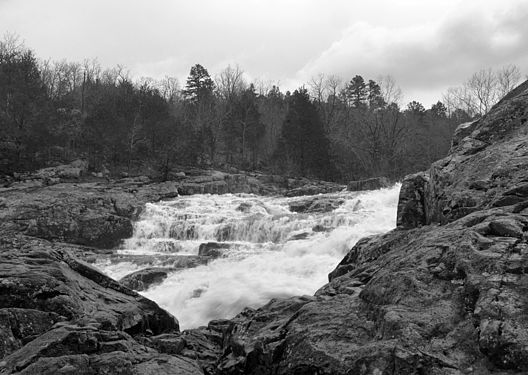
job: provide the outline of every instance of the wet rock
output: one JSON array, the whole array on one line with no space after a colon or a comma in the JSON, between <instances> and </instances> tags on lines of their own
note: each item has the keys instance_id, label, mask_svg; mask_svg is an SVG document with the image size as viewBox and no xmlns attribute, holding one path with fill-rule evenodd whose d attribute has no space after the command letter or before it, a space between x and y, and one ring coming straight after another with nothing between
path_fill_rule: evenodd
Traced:
<instances>
[{"instance_id":1,"label":"wet rock","mask_svg":"<svg viewBox=\"0 0 528 375\"><path fill-rule=\"evenodd\" d=\"M333 211L343 204L345 200L341 198L315 197L312 198L297 200L289 203L289 207L290 211L300 213L321 213Z\"/></svg>"},{"instance_id":2,"label":"wet rock","mask_svg":"<svg viewBox=\"0 0 528 375\"><path fill-rule=\"evenodd\" d=\"M197 363L184 357L162 354L153 349L140 344L126 333L101 330L75 325L66 325L51 330L40 336L19 350L4 359L0 364L0 372L9 374L13 373L22 374L107 374L203 374Z\"/></svg>"},{"instance_id":3,"label":"wet rock","mask_svg":"<svg viewBox=\"0 0 528 375\"><path fill-rule=\"evenodd\" d=\"M303 232L301 233L295 234L288 238L288 242L289 241L303 240L309 237L309 233L307 232Z\"/></svg>"},{"instance_id":4,"label":"wet rock","mask_svg":"<svg viewBox=\"0 0 528 375\"><path fill-rule=\"evenodd\" d=\"M28 342L51 329L55 323L66 320L64 316L51 312L45 312L34 309L12 308L0 308L0 344L0 358L3 358L9 354L20 348Z\"/></svg>"},{"instance_id":5,"label":"wet rock","mask_svg":"<svg viewBox=\"0 0 528 375\"><path fill-rule=\"evenodd\" d=\"M347 185L347 190L352 191L357 191L373 190L390 187L390 182L387 178L383 177L375 177L377 178L364 179L366 180L350 181Z\"/></svg>"},{"instance_id":6,"label":"wet rock","mask_svg":"<svg viewBox=\"0 0 528 375\"><path fill-rule=\"evenodd\" d=\"M3 260L0 264L0 272L3 276L0 286L0 308L32 309L64 317L68 320L82 321L100 327L104 327L136 333L150 331L157 333L178 329L178 324L174 317L162 310L153 302L128 289L86 264L68 255L68 247L63 244L53 244L46 241L19 235L11 235L4 233L0 244Z\"/></svg>"},{"instance_id":7,"label":"wet rock","mask_svg":"<svg viewBox=\"0 0 528 375\"><path fill-rule=\"evenodd\" d=\"M397 226L405 228L414 228L426 224L426 217L425 194L429 178L427 174L422 172L412 175L406 176L402 183L402 185L399 196L397 215Z\"/></svg>"},{"instance_id":8,"label":"wet rock","mask_svg":"<svg viewBox=\"0 0 528 375\"><path fill-rule=\"evenodd\" d=\"M174 271L174 268L161 268L153 267L140 270L127 275L120 279L119 282L125 286L133 290L140 291L144 291L148 289L152 286L160 284L166 279L169 273Z\"/></svg>"},{"instance_id":9,"label":"wet rock","mask_svg":"<svg viewBox=\"0 0 528 375\"><path fill-rule=\"evenodd\" d=\"M506 219L499 219L491 221L489 225L491 234L494 234L499 236L512 237L517 237L521 238L523 235L523 231L522 226L517 220L504 218Z\"/></svg>"},{"instance_id":10,"label":"wet rock","mask_svg":"<svg viewBox=\"0 0 528 375\"><path fill-rule=\"evenodd\" d=\"M231 245L227 243L211 242L207 242L209 243L204 243L200 244L198 254L199 256L203 256L213 258L218 258L222 256L225 250L230 249Z\"/></svg>"}]
</instances>

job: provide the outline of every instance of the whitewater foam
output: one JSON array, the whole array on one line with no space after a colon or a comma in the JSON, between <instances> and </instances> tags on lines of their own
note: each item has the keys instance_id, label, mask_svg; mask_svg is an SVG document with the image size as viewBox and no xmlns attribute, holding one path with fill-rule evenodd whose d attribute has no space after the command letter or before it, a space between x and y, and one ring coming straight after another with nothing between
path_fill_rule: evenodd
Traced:
<instances>
[{"instance_id":1,"label":"whitewater foam","mask_svg":"<svg viewBox=\"0 0 528 375\"><path fill-rule=\"evenodd\" d=\"M290 203L315 197L261 197L253 195L196 195L177 198L171 201L148 204L140 219L135 225L134 234L118 252L124 256L123 262L99 264L103 271L115 278L145 267L126 261L126 255L146 255L154 257L196 256L201 243L220 242L230 245L228 249L222 249L222 257L205 264L171 273L164 282L142 293L175 315L183 329L201 326L213 319L230 318L246 307L256 308L268 302L270 298L312 294L327 282L327 275L358 240L362 237L388 231L395 226L399 186L392 188L360 193L346 192L316 196L344 201L336 210L324 213L294 213L289 210Z\"/></svg>"}]
</instances>

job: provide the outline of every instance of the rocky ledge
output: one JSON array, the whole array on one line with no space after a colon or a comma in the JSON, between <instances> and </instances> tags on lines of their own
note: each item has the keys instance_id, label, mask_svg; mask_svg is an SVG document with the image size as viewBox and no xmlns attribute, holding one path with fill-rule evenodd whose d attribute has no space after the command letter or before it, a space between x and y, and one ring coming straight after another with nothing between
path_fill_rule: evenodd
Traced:
<instances>
[{"instance_id":1,"label":"rocky ledge","mask_svg":"<svg viewBox=\"0 0 528 375\"><path fill-rule=\"evenodd\" d=\"M247 309L231 320L213 321L206 327L180 332L175 318L135 292L99 272L78 258L104 252L132 230L130 224L145 202L175 196L179 183L154 184L123 180L117 183L66 183L8 188L0 192L0 358L0 374L339 374L380 375L426 374L441 375L476 374L528 374L528 81L508 95L485 116L457 131L449 157L435 163L429 171L407 177L402 186L398 211L398 228L388 233L360 240L329 276L329 282L314 295L273 300L258 310ZM313 201L298 209L311 209ZM317 209L340 203L331 201Z\"/></svg>"}]
</instances>

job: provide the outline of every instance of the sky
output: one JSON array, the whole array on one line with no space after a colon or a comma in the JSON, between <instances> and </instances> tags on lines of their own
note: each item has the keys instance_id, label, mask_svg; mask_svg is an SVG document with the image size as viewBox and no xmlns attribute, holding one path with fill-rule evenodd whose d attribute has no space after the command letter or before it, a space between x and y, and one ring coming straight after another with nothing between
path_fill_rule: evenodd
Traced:
<instances>
[{"instance_id":1,"label":"sky","mask_svg":"<svg viewBox=\"0 0 528 375\"><path fill-rule=\"evenodd\" d=\"M442 94L449 86L457 86L478 70L516 64L525 76L528 72L528 0L228 0L0 0L0 34L15 33L42 59L79 61L96 57L103 66L125 65L133 77L149 76L156 78L175 75L183 84L191 66L198 63L206 67L213 77L228 65L238 64L249 79L278 83L283 91L295 89L321 73L337 75L347 82L357 74L375 80L381 75L391 75L404 93L403 101L418 100L428 107L442 98Z\"/></svg>"}]
</instances>

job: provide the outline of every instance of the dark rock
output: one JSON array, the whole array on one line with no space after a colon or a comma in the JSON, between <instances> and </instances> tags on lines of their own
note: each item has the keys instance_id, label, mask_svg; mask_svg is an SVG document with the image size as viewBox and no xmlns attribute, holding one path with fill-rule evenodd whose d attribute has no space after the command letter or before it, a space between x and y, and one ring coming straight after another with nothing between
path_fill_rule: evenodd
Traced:
<instances>
[{"instance_id":1,"label":"dark rock","mask_svg":"<svg viewBox=\"0 0 528 375\"><path fill-rule=\"evenodd\" d=\"M347 185L347 190L352 191L357 191L373 190L390 187L390 182L387 178L383 177L375 177L377 178L364 179L366 180L350 181Z\"/></svg>"},{"instance_id":2,"label":"dark rock","mask_svg":"<svg viewBox=\"0 0 528 375\"><path fill-rule=\"evenodd\" d=\"M244 213L249 213L253 205L251 203L247 202L242 202L236 209L236 210Z\"/></svg>"},{"instance_id":3,"label":"dark rock","mask_svg":"<svg viewBox=\"0 0 528 375\"><path fill-rule=\"evenodd\" d=\"M291 237L288 238L288 241L303 240L307 238L308 238L309 234L308 232L302 232L304 233L299 233L291 236Z\"/></svg>"},{"instance_id":4,"label":"dark rock","mask_svg":"<svg viewBox=\"0 0 528 375\"><path fill-rule=\"evenodd\" d=\"M195 362L184 357L162 354L137 342L130 336L123 332L108 331L74 325L66 325L51 330L40 336L19 350L4 359L0 364L1 373L40 374L157 374L204 374Z\"/></svg>"},{"instance_id":5,"label":"dark rock","mask_svg":"<svg viewBox=\"0 0 528 375\"><path fill-rule=\"evenodd\" d=\"M33 309L9 308L0 308L0 344L0 359L20 348L28 342L51 329L54 324L67 319L63 316L52 312L45 312Z\"/></svg>"},{"instance_id":6,"label":"dark rock","mask_svg":"<svg viewBox=\"0 0 528 375\"><path fill-rule=\"evenodd\" d=\"M425 194L429 178L426 173L418 173L416 174L407 176L403 181L399 196L397 215L397 226L405 228L414 228L426 224L426 219Z\"/></svg>"},{"instance_id":7,"label":"dark rock","mask_svg":"<svg viewBox=\"0 0 528 375\"><path fill-rule=\"evenodd\" d=\"M490 233L500 236L509 237L517 237L522 238L523 234L523 225L514 219L503 218L491 221L489 225L490 229Z\"/></svg>"},{"instance_id":8,"label":"dark rock","mask_svg":"<svg viewBox=\"0 0 528 375\"><path fill-rule=\"evenodd\" d=\"M43 240L34 239L19 235L10 235L4 233L0 245L3 260L0 264L0 272L2 279L0 286L0 308L36 310L46 313L53 313L68 320L80 321L99 327L130 332L134 334L149 331L156 333L161 333L178 329L178 324L174 317L159 308L156 304L125 287L86 264L70 256L64 244L52 244ZM41 319L34 312L31 319Z\"/></svg>"},{"instance_id":9,"label":"dark rock","mask_svg":"<svg viewBox=\"0 0 528 375\"><path fill-rule=\"evenodd\" d=\"M204 243L200 244L198 254L200 256L215 258L221 257L226 249L230 249L231 245L227 243L211 242L206 242L208 243Z\"/></svg>"},{"instance_id":10,"label":"dark rock","mask_svg":"<svg viewBox=\"0 0 528 375\"><path fill-rule=\"evenodd\" d=\"M343 204L346 201L342 198L336 197L337 198L321 197L316 197L305 199L297 200L289 203L289 207L290 211L300 213L321 213L333 211Z\"/></svg>"},{"instance_id":11,"label":"dark rock","mask_svg":"<svg viewBox=\"0 0 528 375\"><path fill-rule=\"evenodd\" d=\"M174 268L161 268L153 267L140 270L127 275L120 279L119 282L129 288L138 291L142 291L146 290L152 286L160 284L166 279L169 273L175 270Z\"/></svg>"}]
</instances>

